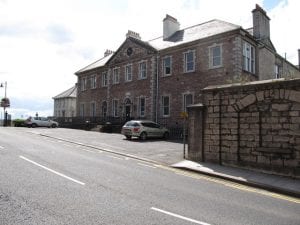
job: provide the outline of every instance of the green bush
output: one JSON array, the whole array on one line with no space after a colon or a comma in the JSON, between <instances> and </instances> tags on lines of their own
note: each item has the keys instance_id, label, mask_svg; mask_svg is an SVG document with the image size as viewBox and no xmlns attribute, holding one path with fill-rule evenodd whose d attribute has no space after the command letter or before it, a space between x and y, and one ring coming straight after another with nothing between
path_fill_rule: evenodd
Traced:
<instances>
[{"instance_id":1,"label":"green bush","mask_svg":"<svg viewBox=\"0 0 300 225\"><path fill-rule=\"evenodd\" d=\"M13 123L15 127L24 127L25 125L25 120L23 119L17 119L13 120Z\"/></svg>"}]
</instances>

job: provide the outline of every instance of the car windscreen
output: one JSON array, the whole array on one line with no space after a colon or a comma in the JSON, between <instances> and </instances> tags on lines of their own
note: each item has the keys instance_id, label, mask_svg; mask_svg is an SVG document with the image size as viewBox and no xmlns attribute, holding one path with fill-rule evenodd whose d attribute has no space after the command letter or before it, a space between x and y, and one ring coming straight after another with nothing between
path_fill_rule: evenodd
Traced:
<instances>
[{"instance_id":1,"label":"car windscreen","mask_svg":"<svg viewBox=\"0 0 300 225\"><path fill-rule=\"evenodd\" d=\"M136 127L141 126L136 122L128 122L124 125L127 126Z\"/></svg>"}]
</instances>

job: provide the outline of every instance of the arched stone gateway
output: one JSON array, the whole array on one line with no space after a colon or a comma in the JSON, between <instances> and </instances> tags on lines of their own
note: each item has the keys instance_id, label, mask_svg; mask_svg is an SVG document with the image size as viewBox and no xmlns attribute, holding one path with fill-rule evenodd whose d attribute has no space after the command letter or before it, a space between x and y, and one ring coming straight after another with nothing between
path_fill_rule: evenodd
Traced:
<instances>
[{"instance_id":1,"label":"arched stone gateway","mask_svg":"<svg viewBox=\"0 0 300 225\"><path fill-rule=\"evenodd\" d=\"M245 162L255 165L269 164L274 168L277 166L284 168L287 166L285 162L296 159L296 148L299 147L296 141L300 126L299 116L300 100L300 92L298 91L281 89L276 95L274 90L267 90L248 95L237 102L234 106L238 111L238 161Z\"/></svg>"},{"instance_id":2,"label":"arched stone gateway","mask_svg":"<svg viewBox=\"0 0 300 225\"><path fill-rule=\"evenodd\" d=\"M198 160L245 167L251 167L257 170L265 171L295 177L300 177L300 78L295 80L271 81L263 81L248 83L244 85L223 85L216 87L211 87L207 88L202 91L203 99L203 106L199 107L190 107L189 112L189 144L188 157L193 160Z\"/></svg>"}]
</instances>

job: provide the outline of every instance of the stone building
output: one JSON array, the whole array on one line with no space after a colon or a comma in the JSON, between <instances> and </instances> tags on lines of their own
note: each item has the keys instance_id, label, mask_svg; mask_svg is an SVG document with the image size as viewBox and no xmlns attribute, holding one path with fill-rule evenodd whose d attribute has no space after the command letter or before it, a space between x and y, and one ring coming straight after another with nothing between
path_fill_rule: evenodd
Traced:
<instances>
[{"instance_id":1,"label":"stone building","mask_svg":"<svg viewBox=\"0 0 300 225\"><path fill-rule=\"evenodd\" d=\"M126 34L126 39L116 51L106 51L104 57L97 61L76 72L78 80L77 115L83 118L93 118L97 121L117 120L121 122L133 118L150 119L161 123L169 127L181 127L182 123L181 112L185 112L188 105L200 102L201 98L201 89L209 85L250 81L284 77L300 77L299 69L277 54L270 38L270 30L269 19L266 13L258 4L253 12L253 28L245 29L238 25L216 19L180 30L180 25L176 18L166 15L163 21L163 36L147 41L143 41L138 33L130 31Z\"/></svg>"},{"instance_id":2,"label":"stone building","mask_svg":"<svg viewBox=\"0 0 300 225\"><path fill-rule=\"evenodd\" d=\"M54 97L53 96L54 102L54 117L59 118L63 118L76 117L76 110L77 92L77 88L78 87L74 86L73 87L69 89Z\"/></svg>"}]
</instances>

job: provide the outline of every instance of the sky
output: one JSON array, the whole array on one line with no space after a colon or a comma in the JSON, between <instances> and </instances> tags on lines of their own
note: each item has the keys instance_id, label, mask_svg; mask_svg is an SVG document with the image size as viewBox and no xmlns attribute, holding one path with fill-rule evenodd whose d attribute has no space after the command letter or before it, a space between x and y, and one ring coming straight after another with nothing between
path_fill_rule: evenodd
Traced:
<instances>
[{"instance_id":1,"label":"sky","mask_svg":"<svg viewBox=\"0 0 300 225\"><path fill-rule=\"evenodd\" d=\"M299 27L300 15L300 0L175 0L153 0L149 1L139 0L0 0L0 83L7 82L7 96L10 100L12 106L6 110L15 118L26 118L37 113L41 116L53 116L53 97L72 87L78 81L74 73L89 64L103 57L105 49L116 50L124 42L127 31L131 30L139 33L142 39L146 41L162 35L162 21L166 14L173 16L179 21L181 29L215 19L219 19L239 25L246 29L252 27L252 11L257 3L264 8L271 20L271 39L278 53L294 64L298 64L298 54L300 35ZM4 88L0 88L0 98L4 97ZM0 108L0 119L3 119L3 109Z\"/></svg>"}]
</instances>

